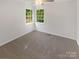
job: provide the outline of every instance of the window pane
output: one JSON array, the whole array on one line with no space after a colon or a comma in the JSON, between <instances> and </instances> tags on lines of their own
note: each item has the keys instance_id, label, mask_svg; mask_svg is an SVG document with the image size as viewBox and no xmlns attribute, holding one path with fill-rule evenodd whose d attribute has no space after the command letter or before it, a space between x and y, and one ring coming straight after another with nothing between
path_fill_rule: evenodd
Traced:
<instances>
[{"instance_id":1,"label":"window pane","mask_svg":"<svg viewBox=\"0 0 79 59\"><path fill-rule=\"evenodd\" d=\"M32 10L30 9L26 9L26 23L28 23L32 22Z\"/></svg>"},{"instance_id":2,"label":"window pane","mask_svg":"<svg viewBox=\"0 0 79 59\"><path fill-rule=\"evenodd\" d=\"M38 9L37 12L37 22L44 22L44 9Z\"/></svg>"}]
</instances>

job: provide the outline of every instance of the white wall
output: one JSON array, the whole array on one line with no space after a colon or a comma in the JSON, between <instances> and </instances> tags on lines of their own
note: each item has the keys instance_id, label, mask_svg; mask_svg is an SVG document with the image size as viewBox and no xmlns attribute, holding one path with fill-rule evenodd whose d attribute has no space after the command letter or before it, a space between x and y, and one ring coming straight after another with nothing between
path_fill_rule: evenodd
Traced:
<instances>
[{"instance_id":1,"label":"white wall","mask_svg":"<svg viewBox=\"0 0 79 59\"><path fill-rule=\"evenodd\" d=\"M27 7L32 8L30 6L32 5L29 3L25 3L25 1L21 0L0 0L0 46L10 41L14 40L14 39L23 35L33 30L34 28L32 23L30 24L26 24L25 21L25 10Z\"/></svg>"},{"instance_id":2,"label":"white wall","mask_svg":"<svg viewBox=\"0 0 79 59\"><path fill-rule=\"evenodd\" d=\"M79 0L77 0L77 42L79 46Z\"/></svg>"},{"instance_id":3,"label":"white wall","mask_svg":"<svg viewBox=\"0 0 79 59\"><path fill-rule=\"evenodd\" d=\"M45 12L45 22L43 23L36 23L37 27L37 30L44 32L50 33L55 35L59 35L60 36L69 38L74 39L76 39L76 15L77 17L76 12L76 0L69 0L65 1L67 0L61 1L63 0L59 1L55 0L57 1L50 3L43 3L45 4L41 6L37 6L37 10L39 8L44 8Z\"/></svg>"},{"instance_id":4,"label":"white wall","mask_svg":"<svg viewBox=\"0 0 79 59\"><path fill-rule=\"evenodd\" d=\"M44 8L45 12L45 23L37 23L37 30L44 32L50 33L56 35L62 36L70 38L75 39L76 35L76 14L75 10L76 10L75 4L75 0L72 1L68 0L67 1L63 2L65 1L62 2L62 1L51 3L46 3L46 4L42 6L38 6L38 8ZM14 40L14 39L23 35L32 31L33 29L34 31L34 25L32 23L28 24L25 23L25 9L28 8L32 8L32 2L29 1L29 2L22 0L0 0L0 46L10 41Z\"/></svg>"}]
</instances>

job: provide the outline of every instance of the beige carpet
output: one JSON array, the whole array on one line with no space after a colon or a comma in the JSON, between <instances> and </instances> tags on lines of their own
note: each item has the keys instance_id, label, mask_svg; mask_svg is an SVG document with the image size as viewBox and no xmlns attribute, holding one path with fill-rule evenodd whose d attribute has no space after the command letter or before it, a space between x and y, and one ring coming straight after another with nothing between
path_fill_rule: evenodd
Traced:
<instances>
[{"instance_id":1,"label":"beige carpet","mask_svg":"<svg viewBox=\"0 0 79 59\"><path fill-rule=\"evenodd\" d=\"M78 46L75 40L70 39L62 37L57 36L44 33L36 31L34 31L21 37L5 45L1 47L0 48L0 59L79 59L79 55Z\"/></svg>"}]
</instances>

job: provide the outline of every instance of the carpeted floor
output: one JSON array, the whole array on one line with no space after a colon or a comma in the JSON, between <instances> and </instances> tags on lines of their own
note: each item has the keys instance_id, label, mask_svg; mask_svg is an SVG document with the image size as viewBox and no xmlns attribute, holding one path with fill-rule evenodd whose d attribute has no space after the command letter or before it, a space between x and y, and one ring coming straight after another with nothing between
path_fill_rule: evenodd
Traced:
<instances>
[{"instance_id":1,"label":"carpeted floor","mask_svg":"<svg viewBox=\"0 0 79 59\"><path fill-rule=\"evenodd\" d=\"M13 41L1 47L0 48L0 59L79 59L79 50L77 49L79 49L77 44L75 40L70 39L62 37L49 34L40 32L38 31L34 31L21 37L16 39L16 40Z\"/></svg>"}]
</instances>

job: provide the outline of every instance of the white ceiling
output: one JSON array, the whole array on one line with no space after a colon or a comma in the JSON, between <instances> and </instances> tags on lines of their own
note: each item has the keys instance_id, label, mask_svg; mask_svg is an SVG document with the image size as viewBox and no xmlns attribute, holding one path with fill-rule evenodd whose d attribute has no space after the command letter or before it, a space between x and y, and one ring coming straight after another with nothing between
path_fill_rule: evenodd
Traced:
<instances>
[{"instance_id":1,"label":"white ceiling","mask_svg":"<svg viewBox=\"0 0 79 59\"><path fill-rule=\"evenodd\" d=\"M73 1L71 0L54 0L57 2L69 1Z\"/></svg>"},{"instance_id":2,"label":"white ceiling","mask_svg":"<svg viewBox=\"0 0 79 59\"><path fill-rule=\"evenodd\" d=\"M57 2L66 1L72 1L70 0L53 0ZM36 1L34 0L24 0L27 1ZM52 0L47 0L50 1L54 1ZM44 0L44 1L45 1L46 0Z\"/></svg>"}]
</instances>

